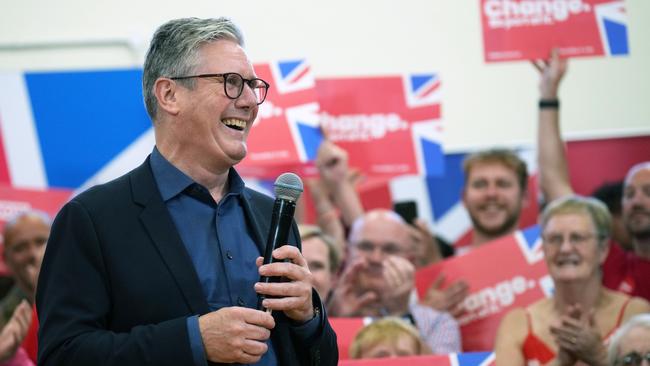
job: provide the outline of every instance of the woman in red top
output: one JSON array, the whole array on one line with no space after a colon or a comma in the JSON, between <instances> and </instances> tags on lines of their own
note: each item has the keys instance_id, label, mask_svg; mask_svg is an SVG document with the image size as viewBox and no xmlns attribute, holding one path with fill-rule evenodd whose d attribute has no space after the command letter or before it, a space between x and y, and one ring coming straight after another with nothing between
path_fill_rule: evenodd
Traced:
<instances>
[{"instance_id":1,"label":"woman in red top","mask_svg":"<svg viewBox=\"0 0 650 366\"><path fill-rule=\"evenodd\" d=\"M650 305L645 300L609 290L602 286L601 267L607 255L611 222L611 218L604 204L592 198L577 196L569 196L551 202L541 215L543 249L549 274L555 283L554 297L540 300L524 309L513 309L503 318L498 331L495 350L497 366L546 365L565 365L586 364L595 366L607 364L607 353L604 343L607 338L620 324L633 315L650 311Z\"/></svg>"}]
</instances>

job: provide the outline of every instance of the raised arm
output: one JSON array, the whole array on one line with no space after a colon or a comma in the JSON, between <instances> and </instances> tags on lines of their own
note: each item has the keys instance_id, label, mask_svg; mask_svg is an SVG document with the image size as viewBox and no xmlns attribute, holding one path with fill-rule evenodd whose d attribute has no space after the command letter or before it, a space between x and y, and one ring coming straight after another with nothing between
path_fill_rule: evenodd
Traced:
<instances>
[{"instance_id":1,"label":"raised arm","mask_svg":"<svg viewBox=\"0 0 650 366\"><path fill-rule=\"evenodd\" d=\"M540 73L540 102L539 109L537 142L540 186L547 201L571 194L573 190L570 183L565 145L561 136L559 116L559 106L558 91L560 83L567 69L568 64L566 59L561 59L555 49L551 55L550 60L542 61L534 61L533 64Z\"/></svg>"},{"instance_id":2,"label":"raised arm","mask_svg":"<svg viewBox=\"0 0 650 366\"><path fill-rule=\"evenodd\" d=\"M351 178L351 173L348 164L348 156L347 152L329 140L324 140L319 147L317 155L316 162L321 178L336 205L340 211L344 224L349 227L359 217L363 214L364 210Z\"/></svg>"}]
</instances>

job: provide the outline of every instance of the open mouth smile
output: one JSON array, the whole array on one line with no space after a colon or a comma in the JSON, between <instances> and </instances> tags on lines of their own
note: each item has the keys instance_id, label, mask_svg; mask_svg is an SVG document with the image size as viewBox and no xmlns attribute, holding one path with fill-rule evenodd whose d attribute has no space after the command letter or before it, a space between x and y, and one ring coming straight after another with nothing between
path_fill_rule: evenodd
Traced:
<instances>
[{"instance_id":1,"label":"open mouth smile","mask_svg":"<svg viewBox=\"0 0 650 366\"><path fill-rule=\"evenodd\" d=\"M243 131L245 129L246 125L246 121L241 120L237 119L229 118L230 119L226 119L222 120L222 123L228 127L235 130L239 131Z\"/></svg>"}]
</instances>

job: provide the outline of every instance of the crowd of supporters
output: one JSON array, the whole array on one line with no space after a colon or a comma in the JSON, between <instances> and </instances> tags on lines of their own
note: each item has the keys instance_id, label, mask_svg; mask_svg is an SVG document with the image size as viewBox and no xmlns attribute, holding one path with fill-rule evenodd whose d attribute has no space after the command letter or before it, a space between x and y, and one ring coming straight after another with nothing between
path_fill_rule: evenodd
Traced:
<instances>
[{"instance_id":1,"label":"crowd of supporters","mask_svg":"<svg viewBox=\"0 0 650 366\"><path fill-rule=\"evenodd\" d=\"M359 331L350 348L350 358L365 358L456 353L463 351L458 319L464 312L463 303L469 292L468 284L461 279L444 287L437 281L419 298L415 287L415 274L418 269L437 263L452 255L460 256L519 230L522 210L528 203L528 172L525 162L513 151L497 148L476 152L464 160L464 182L462 200L474 226L471 244L455 251L434 234L424 219L407 222L390 208L365 210L355 186L361 177L348 164L348 153L327 139L319 147L316 162L320 177L306 181L317 218L314 224L299 225L304 254L313 275L313 285L325 302L329 317L359 317L369 319L369 324ZM496 365L551 364L638 365L650 355L650 161L636 165L616 184L606 184L590 198L575 194L570 184L566 153L560 127L558 89L567 69L567 62L554 53L549 60L534 63L540 74L540 96L537 145L540 185L544 206L539 218L545 261L555 289L552 297L539 300L525 308L514 309L504 316L496 336ZM4 283L0 308L0 364L17 365L35 364L35 332L37 320L32 310L39 268L50 227L50 219L37 212L26 212L9 221L4 228L4 257L13 277Z\"/></svg>"}]
</instances>

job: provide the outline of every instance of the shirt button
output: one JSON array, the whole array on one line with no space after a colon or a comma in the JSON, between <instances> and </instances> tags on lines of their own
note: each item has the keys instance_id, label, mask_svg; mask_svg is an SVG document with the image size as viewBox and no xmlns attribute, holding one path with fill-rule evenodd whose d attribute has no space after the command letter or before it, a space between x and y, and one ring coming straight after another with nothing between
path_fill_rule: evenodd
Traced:
<instances>
[{"instance_id":1,"label":"shirt button","mask_svg":"<svg viewBox=\"0 0 650 366\"><path fill-rule=\"evenodd\" d=\"M237 302L238 305L242 307L246 306L245 305L245 301L240 297L238 297Z\"/></svg>"},{"instance_id":2,"label":"shirt button","mask_svg":"<svg viewBox=\"0 0 650 366\"><path fill-rule=\"evenodd\" d=\"M227 249L226 254L227 259L232 260L233 258L233 256L230 250L228 250Z\"/></svg>"}]
</instances>

